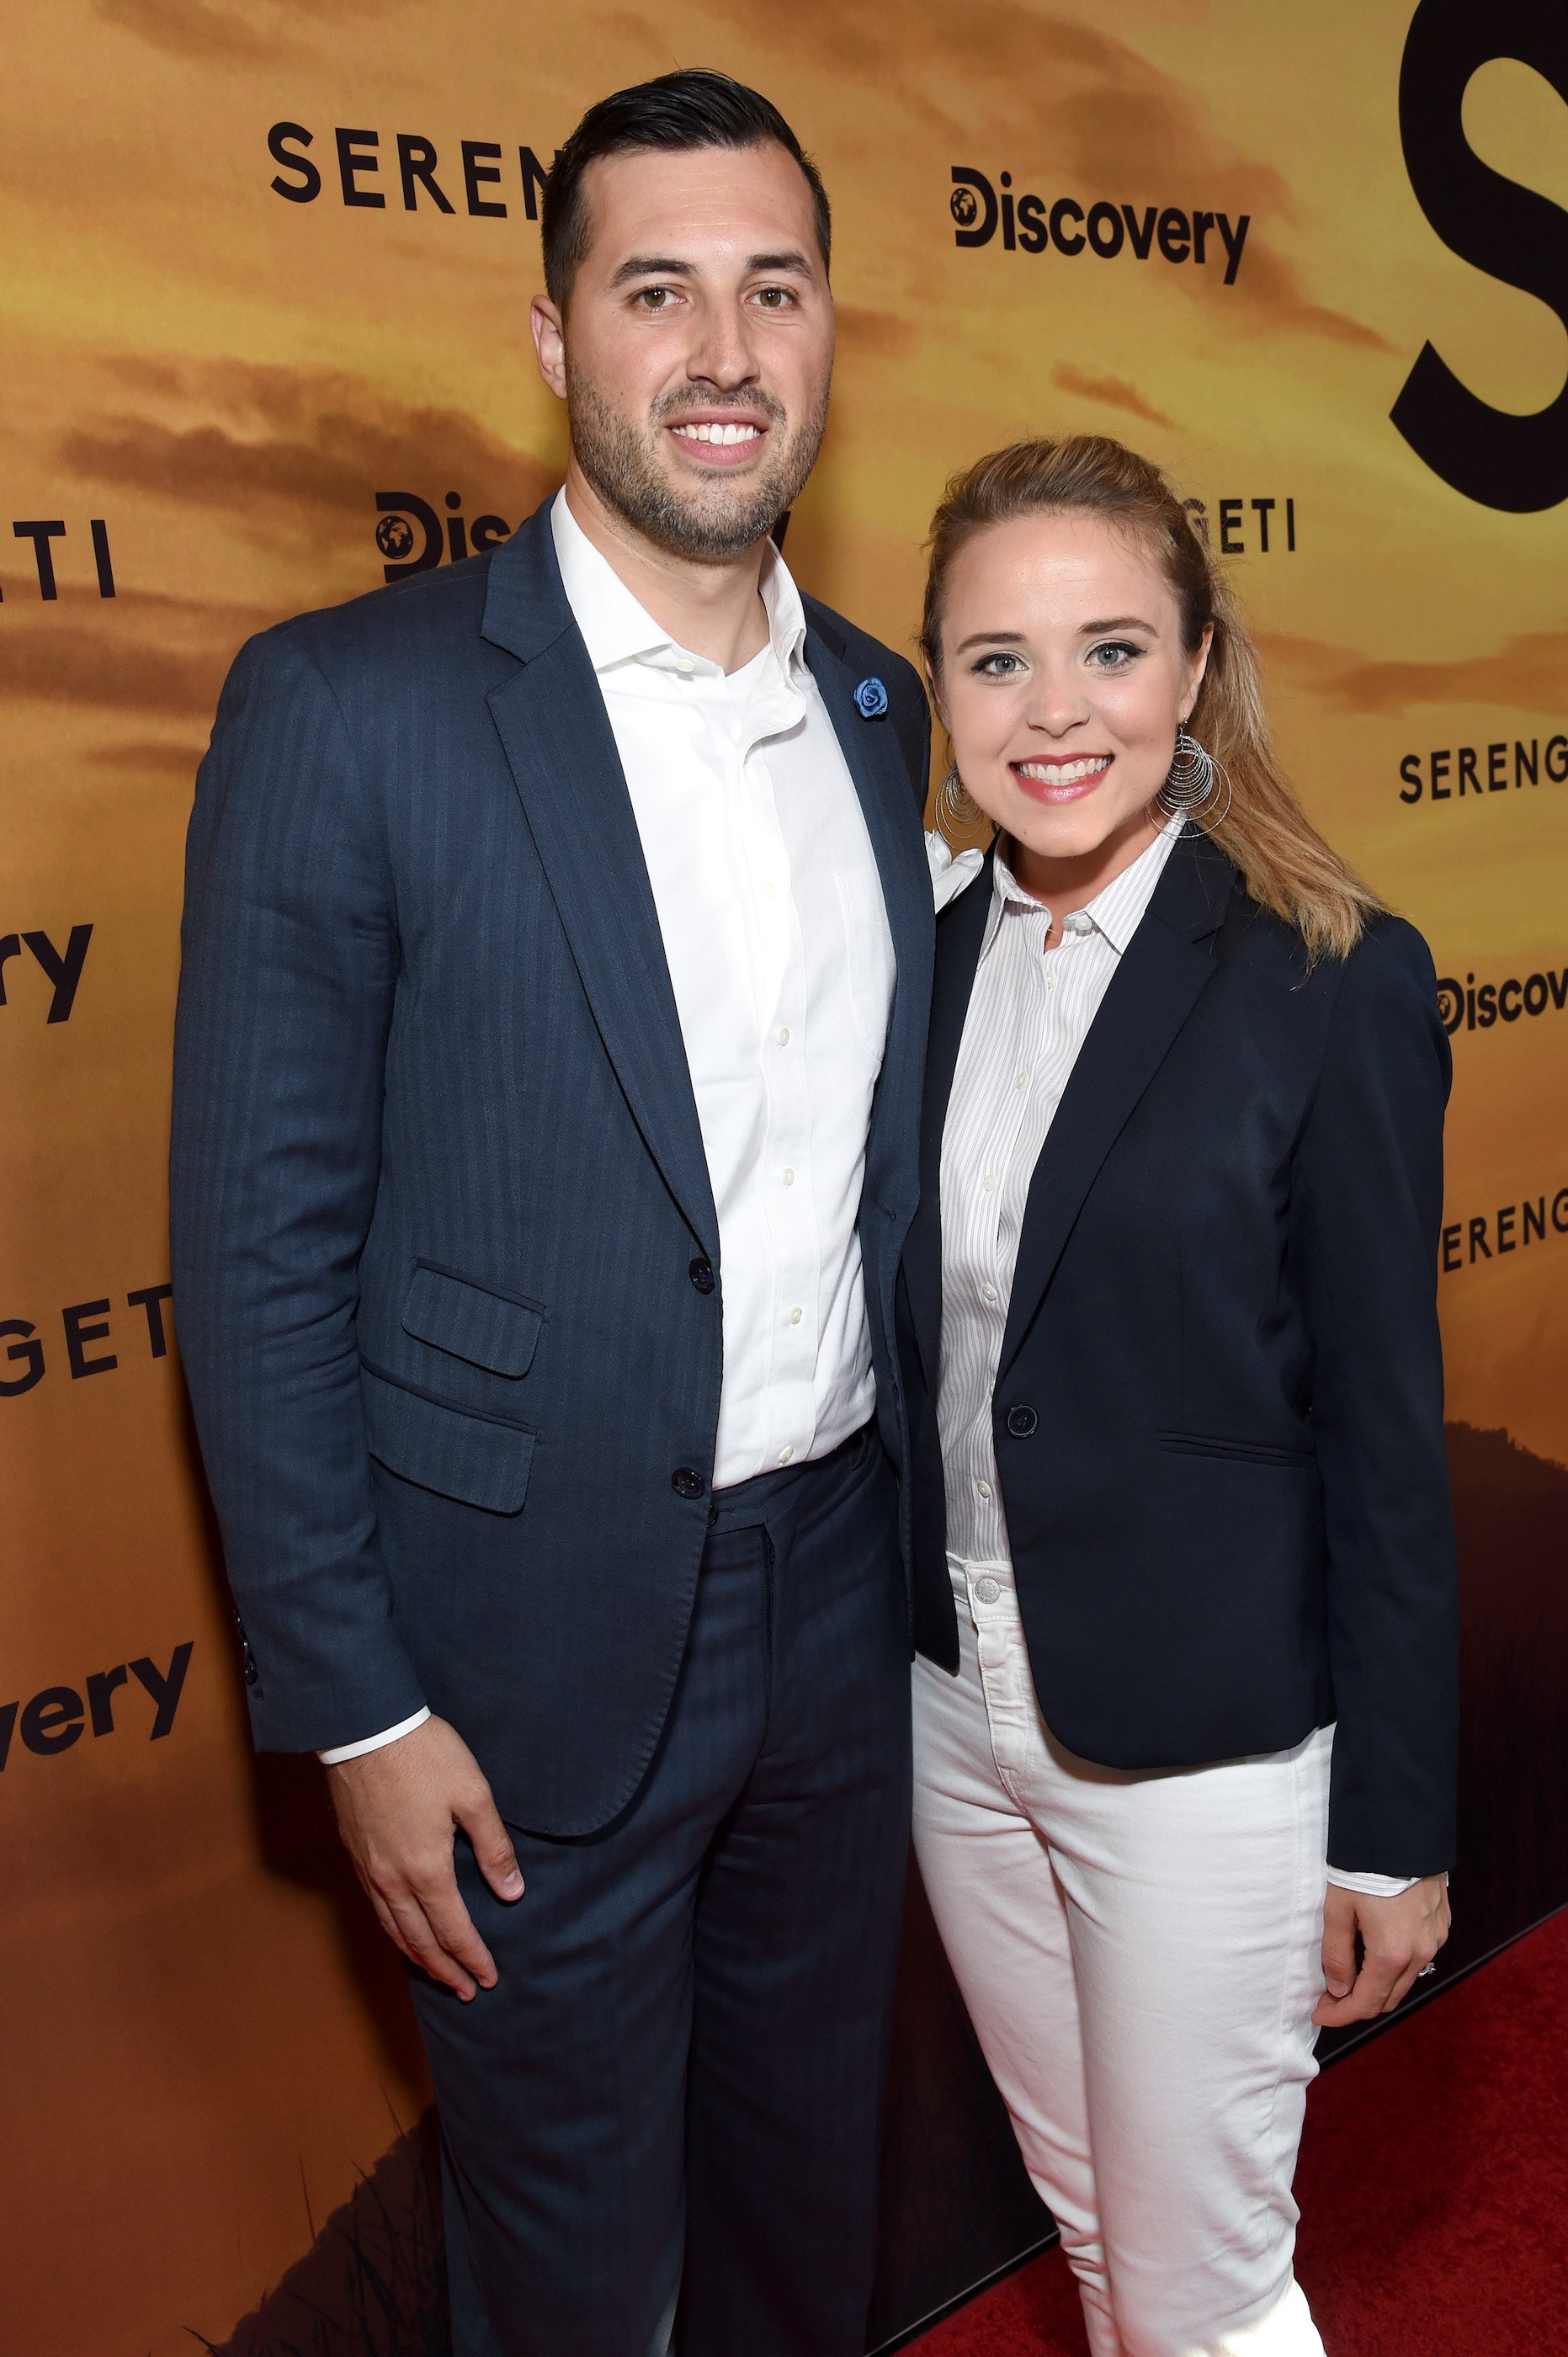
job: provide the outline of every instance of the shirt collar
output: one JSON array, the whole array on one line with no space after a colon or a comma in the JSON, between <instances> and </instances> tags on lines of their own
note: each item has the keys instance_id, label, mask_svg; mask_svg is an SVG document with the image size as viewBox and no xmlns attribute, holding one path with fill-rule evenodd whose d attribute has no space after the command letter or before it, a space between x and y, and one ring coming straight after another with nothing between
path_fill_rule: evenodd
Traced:
<instances>
[{"instance_id":1,"label":"shirt collar","mask_svg":"<svg viewBox=\"0 0 1568 2357\"><path fill-rule=\"evenodd\" d=\"M642 661L660 668L689 667L704 675L723 676L719 665L683 648L645 610L570 511L564 488L552 503L551 526L564 587L596 674L630 661ZM768 541L764 549L759 587L767 615L771 649L785 677L794 679L804 667L806 620L800 595L778 549Z\"/></svg>"},{"instance_id":2,"label":"shirt collar","mask_svg":"<svg viewBox=\"0 0 1568 2357\"><path fill-rule=\"evenodd\" d=\"M1125 950L1142 919L1185 823L1180 817L1171 819L1149 845L1083 908L1081 914L1119 956ZM1020 886L1008 861L1010 838L998 838L993 870L993 906L988 914L982 954L989 948L1005 911L1011 907L1044 915L1045 908Z\"/></svg>"}]
</instances>

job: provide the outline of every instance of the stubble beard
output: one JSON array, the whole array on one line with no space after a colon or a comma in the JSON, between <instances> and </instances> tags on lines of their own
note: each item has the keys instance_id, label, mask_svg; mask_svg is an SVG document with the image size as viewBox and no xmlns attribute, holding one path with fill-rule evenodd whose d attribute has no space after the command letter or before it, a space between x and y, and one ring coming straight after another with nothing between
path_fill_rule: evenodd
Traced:
<instances>
[{"instance_id":1,"label":"stubble beard","mask_svg":"<svg viewBox=\"0 0 1568 2357\"><path fill-rule=\"evenodd\" d=\"M797 499L814 465L825 428L828 390L825 382L813 414L790 432L783 406L771 396L752 393L732 405L766 415L769 427L765 462L760 471L741 480L716 473L710 483L678 484L659 463L668 423L699 406L711 410L729 405L715 387L700 405L689 392L657 404L644 430L607 404L597 388L567 369L568 408L574 454L590 486L611 511L658 547L677 557L705 564L731 563L757 544Z\"/></svg>"}]
</instances>

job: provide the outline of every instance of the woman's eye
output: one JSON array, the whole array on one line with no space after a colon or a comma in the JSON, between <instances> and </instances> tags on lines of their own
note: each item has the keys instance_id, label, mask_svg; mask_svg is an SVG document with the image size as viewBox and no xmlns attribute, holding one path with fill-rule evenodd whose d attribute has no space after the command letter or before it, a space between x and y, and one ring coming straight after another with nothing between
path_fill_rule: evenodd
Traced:
<instances>
[{"instance_id":1,"label":"woman's eye","mask_svg":"<svg viewBox=\"0 0 1568 2357\"><path fill-rule=\"evenodd\" d=\"M1011 677L1023 667L1019 659L1014 654L1004 651L999 651L977 660L972 668L976 675L996 678Z\"/></svg>"},{"instance_id":2,"label":"woman's eye","mask_svg":"<svg viewBox=\"0 0 1568 2357\"><path fill-rule=\"evenodd\" d=\"M1106 671L1118 671L1138 658L1143 651L1139 646L1129 642L1103 642L1090 650L1089 660L1091 667Z\"/></svg>"}]
</instances>

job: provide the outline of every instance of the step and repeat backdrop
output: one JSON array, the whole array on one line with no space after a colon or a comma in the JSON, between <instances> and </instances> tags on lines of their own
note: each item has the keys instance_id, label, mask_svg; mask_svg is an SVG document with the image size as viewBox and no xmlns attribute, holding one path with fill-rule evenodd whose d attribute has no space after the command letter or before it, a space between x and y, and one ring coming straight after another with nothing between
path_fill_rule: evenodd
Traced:
<instances>
[{"instance_id":1,"label":"step and repeat backdrop","mask_svg":"<svg viewBox=\"0 0 1568 2357\"><path fill-rule=\"evenodd\" d=\"M34 2357L438 2352L440 2254L424 2086L398 1967L348 1889L312 1764L251 1759L222 1581L184 1412L166 1241L165 1156L183 827L220 682L242 638L276 619L495 545L560 479L563 418L534 376L525 316L539 274L538 195L554 148L593 97L682 62L719 65L772 93L822 166L836 206L841 352L828 446L788 533L802 583L898 646L912 641L925 524L946 474L986 447L1042 428L1117 432L1160 459L1229 563L1261 636L1280 735L1315 814L1433 943L1456 1069L1440 1268L1466 1598L1466 1806L1448 1973L1568 1898L1568 18L1552 0L1335 0L1288 12L1233 0L817 0L534 5L532 0L8 0L1 167L10 264L0 451L0 658L6 757L0 782L0 1408L5 1559L0 1618L0 2212L6 2222L4 2341ZM886 2339L1044 2231L913 1892L875 2336Z\"/></svg>"}]
</instances>

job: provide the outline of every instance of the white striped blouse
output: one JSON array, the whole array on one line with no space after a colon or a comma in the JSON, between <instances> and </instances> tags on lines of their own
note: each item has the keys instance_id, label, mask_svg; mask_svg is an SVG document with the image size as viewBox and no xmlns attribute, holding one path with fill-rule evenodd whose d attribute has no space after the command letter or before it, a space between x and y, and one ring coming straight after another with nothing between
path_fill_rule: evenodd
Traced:
<instances>
[{"instance_id":1,"label":"white striped blouse","mask_svg":"<svg viewBox=\"0 0 1568 2357\"><path fill-rule=\"evenodd\" d=\"M999 845L993 866L993 897L949 1102L940 1159L943 1305L938 1416L947 1495L949 1552L968 1561L1006 1562L1007 1542L993 1448L992 1404L1024 1215L1033 1171L1071 1071L1122 953L1144 913L1183 823L1177 818L1083 909L1066 914L1058 946L1045 948L1052 913L1018 885Z\"/></svg>"}]
</instances>

